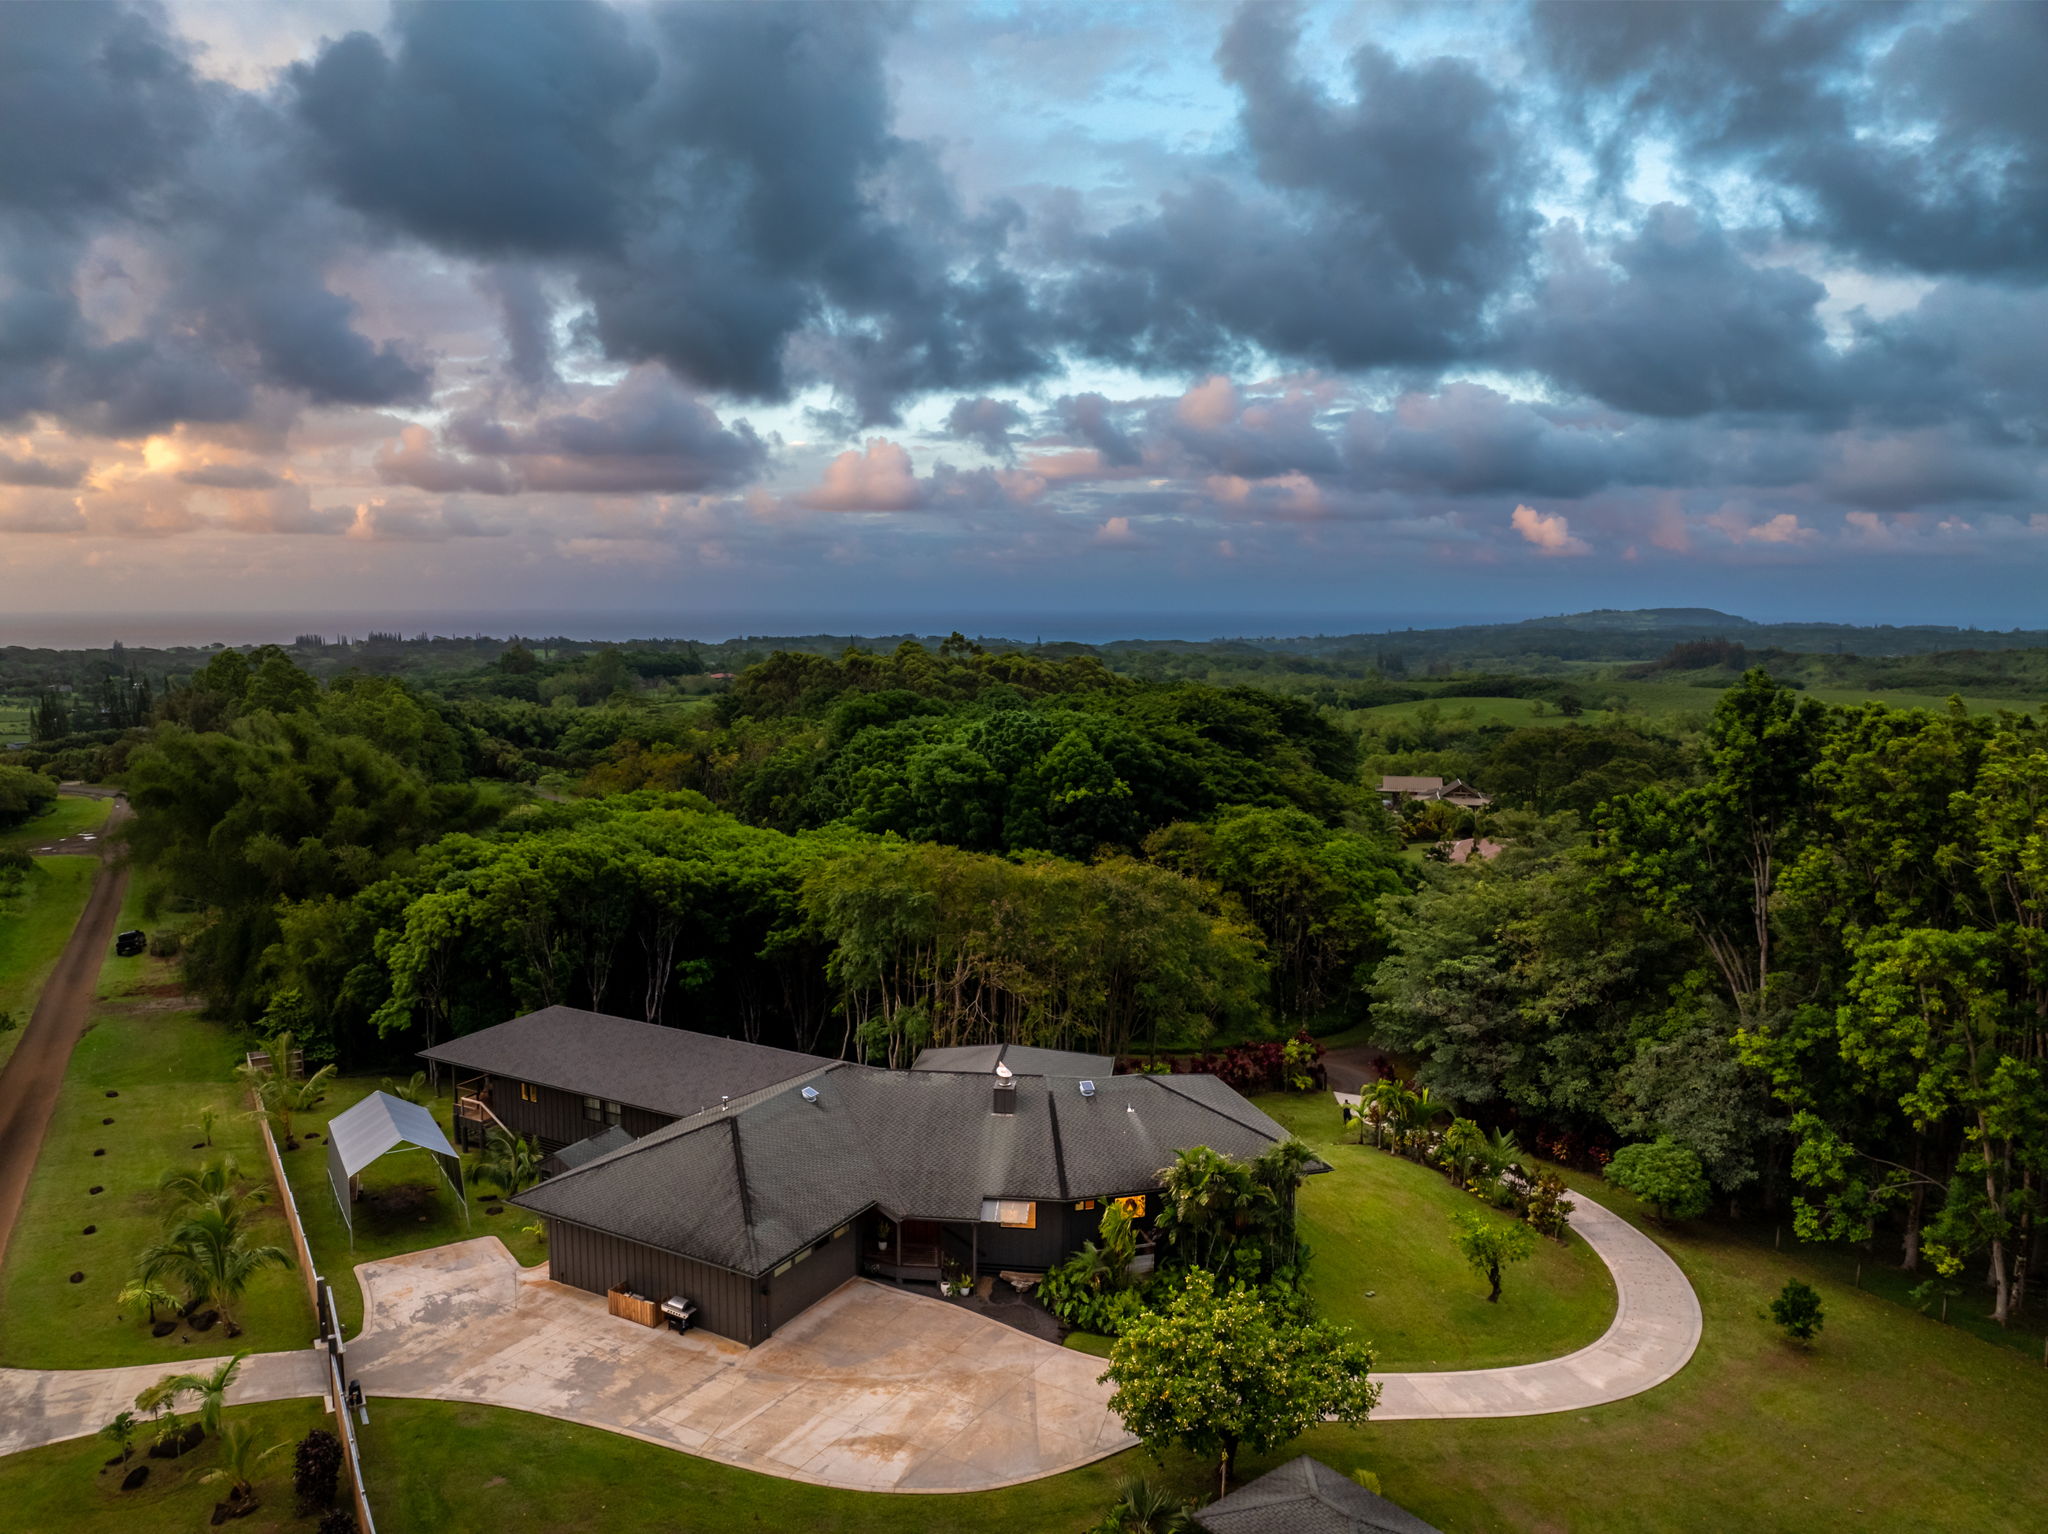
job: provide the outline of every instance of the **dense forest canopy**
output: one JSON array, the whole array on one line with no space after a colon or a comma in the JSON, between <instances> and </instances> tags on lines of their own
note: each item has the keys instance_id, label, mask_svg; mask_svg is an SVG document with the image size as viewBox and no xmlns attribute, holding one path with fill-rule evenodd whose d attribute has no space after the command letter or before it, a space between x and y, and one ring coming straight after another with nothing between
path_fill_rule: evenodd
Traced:
<instances>
[{"instance_id":1,"label":"dense forest canopy","mask_svg":"<svg viewBox=\"0 0 2048 1534\"><path fill-rule=\"evenodd\" d=\"M1425 675L1335 646L1037 647L907 639L886 649L465 642L212 650L160 674L128 655L98 665L99 692L57 694L80 731L12 753L7 801L32 813L50 776L119 777L140 811L129 837L159 899L199 914L185 949L188 978L220 1016L251 1028L290 1027L320 1057L380 1067L433 1040L554 1001L899 1065L925 1045L1011 1040L1132 1055L1234 1039L1352 1030L1459 1109L1570 1161L1656 1140L1695 1157L1722 1204L1787 1208L1814 1239L1894 1239L1906 1265L1981 1272L2001 1317L2024 1303L2048 1169L2048 741L2024 709L1825 704L1808 682L1851 658L1774 651L1775 630L1693 633L1671 618L1617 625L1619 670ZM2024 644L1944 657L1915 635L1867 676L1994 674L2021 692L2043 653ZM1382 773L1464 778L1491 802L1381 804ZM1629 679L1698 688L1699 712L1646 715L1600 692ZM1460 836L1505 850L1457 865L1435 860ZM1323 668L1257 679L1258 656Z\"/></svg>"}]
</instances>

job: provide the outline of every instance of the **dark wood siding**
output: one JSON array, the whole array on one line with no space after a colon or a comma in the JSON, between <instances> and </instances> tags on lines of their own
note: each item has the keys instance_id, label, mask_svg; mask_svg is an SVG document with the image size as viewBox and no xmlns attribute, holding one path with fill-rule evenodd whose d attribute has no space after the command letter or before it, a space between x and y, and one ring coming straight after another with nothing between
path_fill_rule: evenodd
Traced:
<instances>
[{"instance_id":1,"label":"dark wood siding","mask_svg":"<svg viewBox=\"0 0 2048 1534\"><path fill-rule=\"evenodd\" d=\"M828 1239L822 1247L812 1247L811 1255L780 1274L770 1274L765 1333L769 1335L857 1274L858 1245L850 1225L838 1236Z\"/></svg>"},{"instance_id":2,"label":"dark wood siding","mask_svg":"<svg viewBox=\"0 0 2048 1534\"><path fill-rule=\"evenodd\" d=\"M521 1096L522 1084L512 1079L493 1078L486 1100L493 1113L512 1133L537 1139L546 1155L600 1132L608 1126L602 1108L596 1120L586 1117L583 1096L544 1086L533 1087L538 1101L529 1101ZM637 1138L673 1122L671 1117L624 1105L619 1123Z\"/></svg>"},{"instance_id":3,"label":"dark wood siding","mask_svg":"<svg viewBox=\"0 0 2048 1534\"><path fill-rule=\"evenodd\" d=\"M547 1217L550 1275L554 1280L598 1294L622 1285L659 1301L680 1293L699 1306L699 1324L710 1332L752 1346L765 1338L765 1306L757 1304L757 1283L753 1279L676 1254L560 1220ZM784 1277L788 1278L826 1258L823 1252ZM851 1239L838 1243L851 1252Z\"/></svg>"}]
</instances>

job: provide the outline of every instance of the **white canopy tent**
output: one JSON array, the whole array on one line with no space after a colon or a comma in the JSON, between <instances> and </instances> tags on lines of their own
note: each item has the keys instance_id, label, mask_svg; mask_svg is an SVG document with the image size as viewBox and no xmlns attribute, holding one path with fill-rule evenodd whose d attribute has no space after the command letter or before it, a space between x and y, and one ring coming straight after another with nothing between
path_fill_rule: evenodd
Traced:
<instances>
[{"instance_id":1,"label":"white canopy tent","mask_svg":"<svg viewBox=\"0 0 2048 1534\"><path fill-rule=\"evenodd\" d=\"M353 1244L353 1203L357 1194L359 1173L370 1163L396 1150L415 1149L427 1152L462 1206L465 1229L469 1219L460 1158L427 1108L376 1091L329 1122L327 1163L330 1183Z\"/></svg>"}]
</instances>

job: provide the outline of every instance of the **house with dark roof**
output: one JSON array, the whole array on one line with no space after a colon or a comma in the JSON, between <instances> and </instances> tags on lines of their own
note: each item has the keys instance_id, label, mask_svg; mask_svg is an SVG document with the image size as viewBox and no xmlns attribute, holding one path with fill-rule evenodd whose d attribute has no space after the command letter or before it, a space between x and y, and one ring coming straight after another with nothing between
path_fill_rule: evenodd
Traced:
<instances>
[{"instance_id":1,"label":"house with dark roof","mask_svg":"<svg viewBox=\"0 0 2048 1534\"><path fill-rule=\"evenodd\" d=\"M956 1069L922 1056L913 1070L885 1070L614 1018L594 1029L590 1015L556 1008L422 1052L475 1073L466 1090L501 1100L504 1085L542 1084L577 1101L615 1087L619 1102L690 1104L641 1130L632 1119L591 1125L605 1139L556 1147L552 1177L512 1199L547 1225L551 1279L600 1293L615 1289L692 1300L705 1329L752 1346L854 1276L932 1282L946 1272L1041 1271L1062 1261L1097 1232L1105 1203L1118 1201L1145 1230L1158 1212L1159 1175L1179 1150L1200 1144L1245 1159L1288 1137L1284 1129L1215 1077L1053 1073L1076 1060L1103 1065L1103 1058L1012 1050ZM598 1044L636 1061L640 1086L573 1057ZM687 1084L691 1068L708 1072L702 1085Z\"/></svg>"},{"instance_id":2,"label":"house with dark roof","mask_svg":"<svg viewBox=\"0 0 2048 1534\"><path fill-rule=\"evenodd\" d=\"M1439 1534L1435 1527L1314 1458L1304 1455L1288 1462L1193 1513L1194 1523L1208 1534Z\"/></svg>"},{"instance_id":3,"label":"house with dark roof","mask_svg":"<svg viewBox=\"0 0 2048 1534\"><path fill-rule=\"evenodd\" d=\"M820 1067L824 1062L811 1055L561 1006L552 1006L420 1051L422 1058L456 1072L455 1136L458 1146L482 1145L491 1126L535 1141L549 1157L614 1125L637 1138L695 1112Z\"/></svg>"},{"instance_id":4,"label":"house with dark roof","mask_svg":"<svg viewBox=\"0 0 2048 1534\"><path fill-rule=\"evenodd\" d=\"M995 1073L1000 1068L1013 1075L1061 1076L1082 1079L1107 1077L1113 1074L1115 1063L1112 1057L1004 1043L998 1044L925 1048L917 1057L911 1069Z\"/></svg>"}]
</instances>

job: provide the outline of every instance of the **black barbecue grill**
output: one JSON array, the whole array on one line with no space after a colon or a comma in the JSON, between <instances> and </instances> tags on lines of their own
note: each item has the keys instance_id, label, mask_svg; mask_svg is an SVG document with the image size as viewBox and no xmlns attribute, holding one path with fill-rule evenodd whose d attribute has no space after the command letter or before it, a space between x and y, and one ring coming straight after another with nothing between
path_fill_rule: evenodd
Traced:
<instances>
[{"instance_id":1,"label":"black barbecue grill","mask_svg":"<svg viewBox=\"0 0 2048 1534\"><path fill-rule=\"evenodd\" d=\"M661 1303L660 1310L670 1330L679 1334L686 1332L695 1321L698 1313L698 1306L681 1295L673 1295Z\"/></svg>"}]
</instances>

